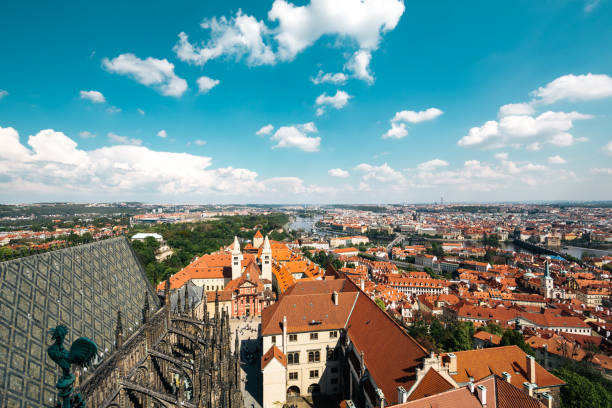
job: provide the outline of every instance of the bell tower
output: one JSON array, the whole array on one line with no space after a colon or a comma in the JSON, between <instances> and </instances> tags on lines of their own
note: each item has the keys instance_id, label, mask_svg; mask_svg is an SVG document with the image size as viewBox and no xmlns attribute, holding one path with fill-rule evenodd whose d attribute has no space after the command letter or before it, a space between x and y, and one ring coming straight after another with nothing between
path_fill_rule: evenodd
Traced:
<instances>
[{"instance_id":1,"label":"bell tower","mask_svg":"<svg viewBox=\"0 0 612 408\"><path fill-rule=\"evenodd\" d=\"M242 269L242 262L243 258L237 236L235 237L231 254L232 256L232 280L236 279L241 275Z\"/></svg>"},{"instance_id":2,"label":"bell tower","mask_svg":"<svg viewBox=\"0 0 612 408\"><path fill-rule=\"evenodd\" d=\"M266 234L263 246L261 256L261 264L262 278L267 279L272 283L272 252L269 240Z\"/></svg>"}]
</instances>

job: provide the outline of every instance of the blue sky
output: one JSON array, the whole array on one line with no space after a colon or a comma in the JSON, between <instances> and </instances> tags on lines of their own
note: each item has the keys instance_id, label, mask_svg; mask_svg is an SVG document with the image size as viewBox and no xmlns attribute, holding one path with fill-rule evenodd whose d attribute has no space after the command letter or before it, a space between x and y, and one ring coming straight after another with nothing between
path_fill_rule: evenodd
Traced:
<instances>
[{"instance_id":1,"label":"blue sky","mask_svg":"<svg viewBox=\"0 0 612 408\"><path fill-rule=\"evenodd\" d=\"M125 2L40 2L26 6L14 1L0 4L0 187L0 202L135 200L153 202L226 203L364 203L454 201L579 200L612 199L612 2L606 0L425 2L391 0L283 1L249 2L137 1Z\"/></svg>"}]
</instances>

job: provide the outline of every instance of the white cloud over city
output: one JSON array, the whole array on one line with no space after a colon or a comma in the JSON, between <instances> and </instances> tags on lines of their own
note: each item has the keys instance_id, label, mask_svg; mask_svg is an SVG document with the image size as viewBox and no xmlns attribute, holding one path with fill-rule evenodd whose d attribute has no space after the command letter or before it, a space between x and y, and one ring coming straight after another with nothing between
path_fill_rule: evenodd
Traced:
<instances>
[{"instance_id":1,"label":"white cloud over city","mask_svg":"<svg viewBox=\"0 0 612 408\"><path fill-rule=\"evenodd\" d=\"M118 56L112 59L104 58L102 62L103 67L109 72L130 77L132 79L146 86L152 87L165 96L180 97L188 88L186 80L177 76L174 71L174 64L170 63L167 59L158 59L150 57L143 60L130 53L126 53Z\"/></svg>"},{"instance_id":2,"label":"white cloud over city","mask_svg":"<svg viewBox=\"0 0 612 408\"><path fill-rule=\"evenodd\" d=\"M235 15L207 18L202 21L201 28L206 32L205 39L199 42L191 42L187 33L181 32L174 50L178 58L191 64L202 66L211 60L223 57L232 57L238 60L243 59L249 66L272 65L282 61L290 61L325 35L335 35L342 39L350 39L357 49L348 59L344 68L349 73L325 74L321 73L312 81L316 83L330 82L336 84L344 83L349 75L369 83L374 81L370 68L372 52L378 48L382 36L396 27L405 9L403 0L343 0L339 1L311 0L308 4L299 6L284 0L275 0L267 15L267 22L238 10Z\"/></svg>"}]
</instances>

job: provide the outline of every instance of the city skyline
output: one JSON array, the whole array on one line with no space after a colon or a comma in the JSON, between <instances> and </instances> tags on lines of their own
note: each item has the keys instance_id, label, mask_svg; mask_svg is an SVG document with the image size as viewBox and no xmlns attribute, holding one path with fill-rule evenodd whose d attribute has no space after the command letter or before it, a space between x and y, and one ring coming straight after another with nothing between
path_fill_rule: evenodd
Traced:
<instances>
[{"instance_id":1,"label":"city skyline","mask_svg":"<svg viewBox=\"0 0 612 408\"><path fill-rule=\"evenodd\" d=\"M326 2L322 0L298 2L280 0L256 3L162 3L46 4L26 8L16 3L0 6L5 21L0 30L6 39L0 46L5 62L0 68L0 203L122 201L201 203L430 203L444 198L444 202L530 202L612 200L612 94L611 5L609 1L518 2L476 2L469 8L450 2L418 4L396 0Z\"/></svg>"}]
</instances>

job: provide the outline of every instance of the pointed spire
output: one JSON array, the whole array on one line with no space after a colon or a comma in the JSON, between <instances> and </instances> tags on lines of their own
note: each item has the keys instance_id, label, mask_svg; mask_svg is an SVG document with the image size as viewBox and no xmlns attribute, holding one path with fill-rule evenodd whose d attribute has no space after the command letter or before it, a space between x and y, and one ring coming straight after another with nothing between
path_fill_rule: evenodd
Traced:
<instances>
[{"instance_id":1,"label":"pointed spire","mask_svg":"<svg viewBox=\"0 0 612 408\"><path fill-rule=\"evenodd\" d=\"M123 342L123 329L120 308L117 313L117 318L115 334L115 343L116 349L118 349L122 346Z\"/></svg>"},{"instance_id":2,"label":"pointed spire","mask_svg":"<svg viewBox=\"0 0 612 408\"><path fill-rule=\"evenodd\" d=\"M164 296L165 296L165 304L169 309L170 305L170 281L169 277L168 277L165 282Z\"/></svg>"},{"instance_id":3,"label":"pointed spire","mask_svg":"<svg viewBox=\"0 0 612 408\"><path fill-rule=\"evenodd\" d=\"M264 241L263 250L271 250L271 248L269 240L268 235L266 235Z\"/></svg>"},{"instance_id":4,"label":"pointed spire","mask_svg":"<svg viewBox=\"0 0 612 408\"><path fill-rule=\"evenodd\" d=\"M238 328L236 328L235 339L235 346L234 353L237 358L239 355L239 343Z\"/></svg>"},{"instance_id":5,"label":"pointed spire","mask_svg":"<svg viewBox=\"0 0 612 408\"><path fill-rule=\"evenodd\" d=\"M183 287L185 287L184 306L184 312L187 313L188 313L189 307L189 295L188 288L187 284Z\"/></svg>"},{"instance_id":6,"label":"pointed spire","mask_svg":"<svg viewBox=\"0 0 612 408\"><path fill-rule=\"evenodd\" d=\"M237 236L235 236L234 242L233 244L232 253L240 253L240 245Z\"/></svg>"},{"instance_id":7,"label":"pointed spire","mask_svg":"<svg viewBox=\"0 0 612 408\"><path fill-rule=\"evenodd\" d=\"M143 323L144 323L148 322L149 318L150 309L148 293L146 291L144 297L143 316Z\"/></svg>"}]
</instances>

